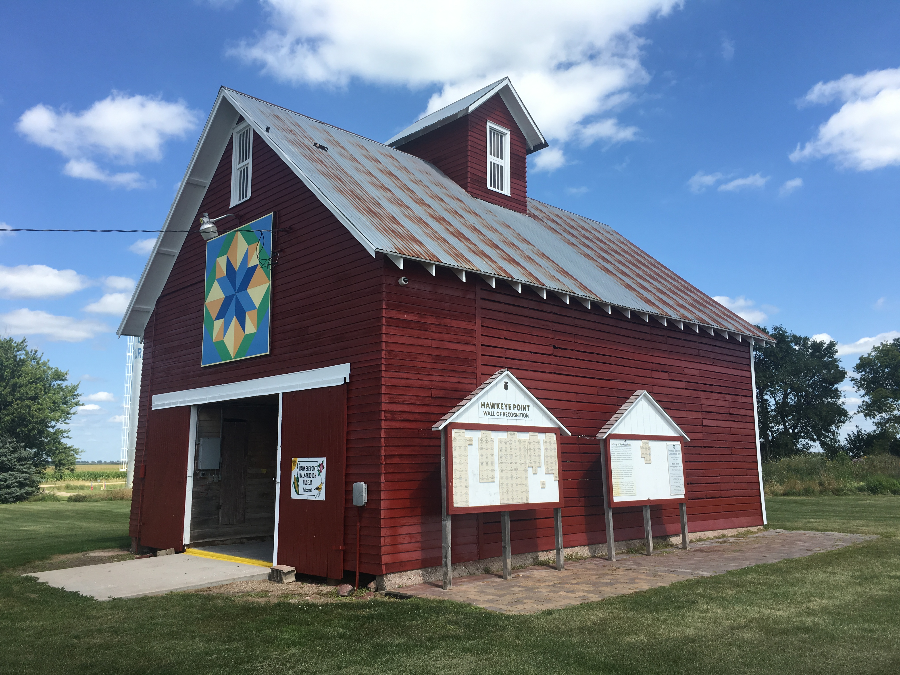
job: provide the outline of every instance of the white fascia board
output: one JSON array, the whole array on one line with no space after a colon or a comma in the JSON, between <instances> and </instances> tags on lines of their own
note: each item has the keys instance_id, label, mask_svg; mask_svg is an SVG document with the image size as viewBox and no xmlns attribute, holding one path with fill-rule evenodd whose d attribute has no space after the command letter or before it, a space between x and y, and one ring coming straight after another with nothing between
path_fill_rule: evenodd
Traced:
<instances>
[{"instance_id":1,"label":"white fascia board","mask_svg":"<svg viewBox=\"0 0 900 675\"><path fill-rule=\"evenodd\" d=\"M187 232L169 230L189 230L227 143L238 114L232 105L223 106L224 92L222 87L212 109L159 235L117 330L117 335L143 336L149 317L174 265L176 256L187 236ZM136 307L151 308L149 313Z\"/></svg>"},{"instance_id":2,"label":"white fascia board","mask_svg":"<svg viewBox=\"0 0 900 675\"><path fill-rule=\"evenodd\" d=\"M611 435L616 433L617 428L642 399L646 399L649 404L670 424L671 424L686 441L691 441L685 433L671 418L646 390L635 401L616 423L612 426L608 432L601 437L604 439Z\"/></svg>"},{"instance_id":3,"label":"white fascia board","mask_svg":"<svg viewBox=\"0 0 900 675\"><path fill-rule=\"evenodd\" d=\"M543 413L553 421L556 426L567 436L572 436L571 432L538 400L530 390L526 387L508 370L507 370L504 376L512 379L529 397L534 405ZM499 382L503 378L498 378L491 386L481 392L466 405L461 408L451 417L432 427L432 430L436 431L444 429L447 425L451 424L473 404L477 398L482 396Z\"/></svg>"},{"instance_id":4,"label":"white fascia board","mask_svg":"<svg viewBox=\"0 0 900 675\"><path fill-rule=\"evenodd\" d=\"M245 120L253 127L256 133L264 139L269 146L295 174L316 196L328 209L347 229L367 251L370 255L374 257L378 249L362 232L324 193L290 158L283 150L258 123L241 106L238 100L232 96L226 89L224 94L235 108L243 115Z\"/></svg>"},{"instance_id":5,"label":"white fascia board","mask_svg":"<svg viewBox=\"0 0 900 675\"><path fill-rule=\"evenodd\" d=\"M282 375L272 376L228 384L211 386L156 395L152 397L152 410L192 405L198 405L217 402L339 385L350 380L350 363L337 365Z\"/></svg>"}]
</instances>

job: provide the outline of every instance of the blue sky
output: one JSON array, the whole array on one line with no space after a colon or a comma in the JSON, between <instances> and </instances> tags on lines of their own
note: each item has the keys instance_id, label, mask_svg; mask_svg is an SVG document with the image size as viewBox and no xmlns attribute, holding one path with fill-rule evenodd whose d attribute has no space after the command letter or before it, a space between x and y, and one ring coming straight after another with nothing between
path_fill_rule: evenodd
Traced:
<instances>
[{"instance_id":1,"label":"blue sky","mask_svg":"<svg viewBox=\"0 0 900 675\"><path fill-rule=\"evenodd\" d=\"M900 336L900 283L896 280L900 247L900 9L896 2L726 2L722 0L456 3L453 15L444 3L269 0L269 2L29 2L6 8L0 30L0 228L160 228L220 84L234 88L375 139L385 140L423 114L507 73L552 145L530 158L529 196L608 223L688 280L753 321L837 340L846 368L877 341ZM0 233L0 332L21 336L81 384L87 401L72 425L73 440L90 460L118 458L126 340L114 336L123 305L144 266L147 248L140 235ZM855 391L847 390L848 407L855 409Z\"/></svg>"}]
</instances>

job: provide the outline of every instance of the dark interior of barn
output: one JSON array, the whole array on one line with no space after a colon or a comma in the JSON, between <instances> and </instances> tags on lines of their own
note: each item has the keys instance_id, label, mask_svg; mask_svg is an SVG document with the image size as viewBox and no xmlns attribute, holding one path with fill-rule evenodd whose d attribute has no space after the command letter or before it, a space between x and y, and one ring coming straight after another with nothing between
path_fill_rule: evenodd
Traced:
<instances>
[{"instance_id":1,"label":"dark interior of barn","mask_svg":"<svg viewBox=\"0 0 900 675\"><path fill-rule=\"evenodd\" d=\"M272 538L275 522L278 396L266 396L200 406L198 410L190 525L191 544L236 543L251 540Z\"/></svg>"}]
</instances>

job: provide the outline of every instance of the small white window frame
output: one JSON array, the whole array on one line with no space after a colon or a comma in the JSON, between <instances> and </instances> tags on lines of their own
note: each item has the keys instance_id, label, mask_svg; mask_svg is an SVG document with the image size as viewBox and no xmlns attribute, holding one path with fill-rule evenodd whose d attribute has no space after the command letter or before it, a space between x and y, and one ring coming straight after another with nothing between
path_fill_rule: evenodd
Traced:
<instances>
[{"instance_id":1,"label":"small white window frame","mask_svg":"<svg viewBox=\"0 0 900 675\"><path fill-rule=\"evenodd\" d=\"M232 160L231 199L230 205L232 207L249 199L251 195L252 177L252 164L253 130L249 123L243 122L234 129L232 137L232 143L233 147ZM249 151L246 160L242 162L239 161L239 138L245 131L249 131ZM246 166L247 168L247 189L246 194L241 199L239 181L240 170Z\"/></svg>"},{"instance_id":2,"label":"small white window frame","mask_svg":"<svg viewBox=\"0 0 900 675\"><path fill-rule=\"evenodd\" d=\"M486 146L487 175L486 182L488 189L506 195L510 195L510 131L492 122L487 122L487 148ZM503 157L501 162L491 155L491 131L500 132L503 136L502 147ZM491 185L491 172L493 163L499 165L503 168L503 189L497 189Z\"/></svg>"}]
</instances>

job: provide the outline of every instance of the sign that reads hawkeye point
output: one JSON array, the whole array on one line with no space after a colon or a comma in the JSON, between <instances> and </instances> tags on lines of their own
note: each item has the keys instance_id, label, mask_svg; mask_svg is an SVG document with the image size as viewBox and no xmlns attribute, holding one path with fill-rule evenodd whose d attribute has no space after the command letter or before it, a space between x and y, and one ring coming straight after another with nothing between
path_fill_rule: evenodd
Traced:
<instances>
[{"instance_id":1,"label":"sign that reads hawkeye point","mask_svg":"<svg viewBox=\"0 0 900 675\"><path fill-rule=\"evenodd\" d=\"M511 420L527 420L531 419L531 404L527 403L514 403L492 400L482 400L479 406L480 416L485 419L499 422L503 422Z\"/></svg>"}]
</instances>

